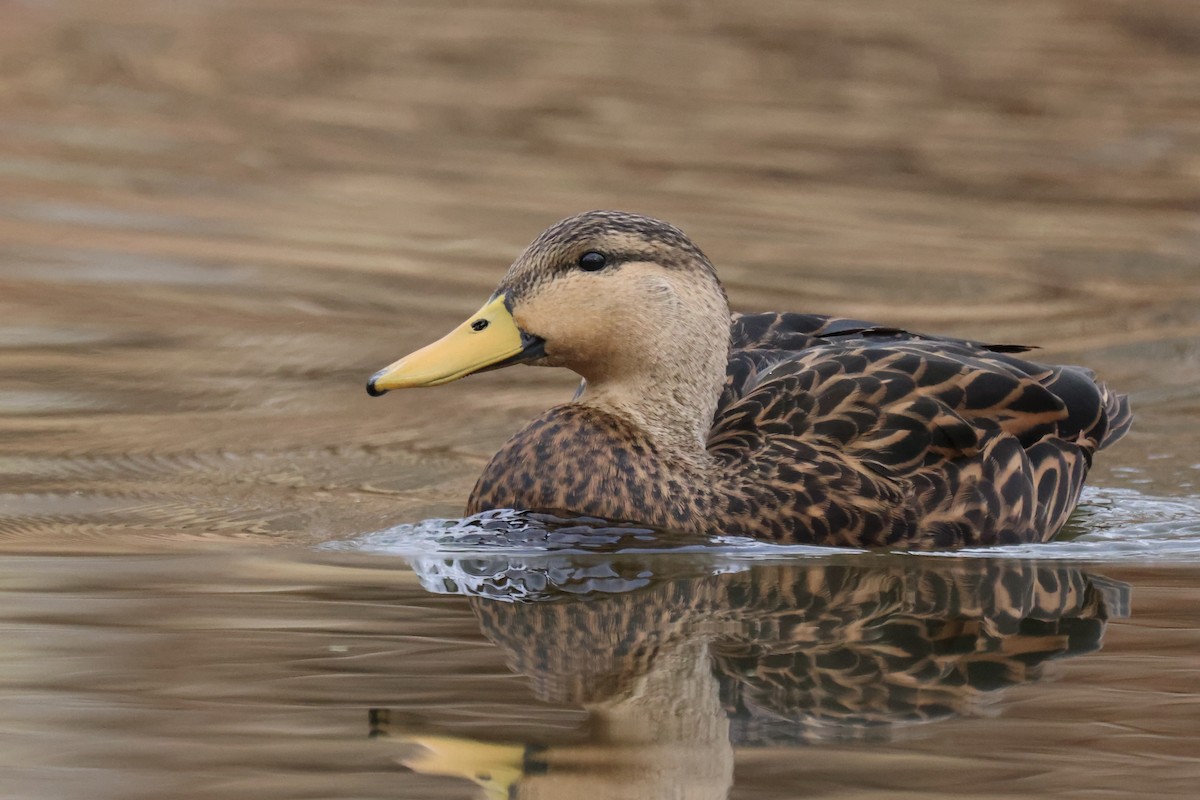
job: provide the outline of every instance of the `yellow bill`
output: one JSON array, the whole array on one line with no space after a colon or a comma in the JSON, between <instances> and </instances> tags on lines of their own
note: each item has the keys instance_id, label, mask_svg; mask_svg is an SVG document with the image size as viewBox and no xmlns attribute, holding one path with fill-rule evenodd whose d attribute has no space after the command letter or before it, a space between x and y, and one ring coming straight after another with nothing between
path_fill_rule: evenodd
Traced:
<instances>
[{"instance_id":1,"label":"yellow bill","mask_svg":"<svg viewBox=\"0 0 1200 800\"><path fill-rule=\"evenodd\" d=\"M397 361L376 373L367 383L367 393L377 396L393 389L442 385L490 367L501 366L541 356L542 339L522 333L513 319L505 303L505 295L499 293L465 322L441 339Z\"/></svg>"},{"instance_id":2,"label":"yellow bill","mask_svg":"<svg viewBox=\"0 0 1200 800\"><path fill-rule=\"evenodd\" d=\"M488 800L506 800L512 796L511 789L523 777L526 754L526 746L484 742L463 737L429 736L402 737L405 743L420 746L420 751L402 760L403 765L420 774L454 776L467 778L483 788Z\"/></svg>"}]
</instances>

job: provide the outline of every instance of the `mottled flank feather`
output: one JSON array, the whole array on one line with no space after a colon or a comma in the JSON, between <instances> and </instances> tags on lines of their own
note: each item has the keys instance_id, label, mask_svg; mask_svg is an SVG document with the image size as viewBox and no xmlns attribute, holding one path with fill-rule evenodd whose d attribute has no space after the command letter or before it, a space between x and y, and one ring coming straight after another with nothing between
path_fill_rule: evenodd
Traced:
<instances>
[{"instance_id":1,"label":"mottled flank feather","mask_svg":"<svg viewBox=\"0 0 1200 800\"><path fill-rule=\"evenodd\" d=\"M735 315L728 375L708 446L725 464L769 463L822 462L826 474L838 467L870 495L914 497L915 517L899 517L892 509L872 510L807 491L809 505L825 512L812 514L813 541L828 541L839 533L863 545L893 545L912 538L912 527L919 529L916 544L933 547L1049 540L1062 526L1075 506L1094 452L1120 438L1132 422L1127 400L1097 383L1089 370L1077 367L1046 367L1013 355L1032 348L917 335L860 321L799 314Z\"/></svg>"}]
</instances>

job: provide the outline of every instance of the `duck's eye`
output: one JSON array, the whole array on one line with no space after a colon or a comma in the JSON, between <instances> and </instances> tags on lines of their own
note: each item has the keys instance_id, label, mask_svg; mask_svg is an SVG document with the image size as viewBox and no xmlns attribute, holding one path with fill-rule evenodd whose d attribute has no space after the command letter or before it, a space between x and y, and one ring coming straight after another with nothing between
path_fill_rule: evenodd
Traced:
<instances>
[{"instance_id":1,"label":"duck's eye","mask_svg":"<svg viewBox=\"0 0 1200 800\"><path fill-rule=\"evenodd\" d=\"M578 264L580 268L586 271L596 271L601 269L607 265L607 257L602 253L595 251L589 251L580 256Z\"/></svg>"}]
</instances>

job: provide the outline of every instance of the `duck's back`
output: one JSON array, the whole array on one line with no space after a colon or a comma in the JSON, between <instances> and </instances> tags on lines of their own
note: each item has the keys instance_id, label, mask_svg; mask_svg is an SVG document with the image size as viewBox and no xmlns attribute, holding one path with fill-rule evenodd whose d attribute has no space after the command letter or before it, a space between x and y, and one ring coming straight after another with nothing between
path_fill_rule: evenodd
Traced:
<instances>
[{"instance_id":1,"label":"duck's back","mask_svg":"<svg viewBox=\"0 0 1200 800\"><path fill-rule=\"evenodd\" d=\"M797 496L784 507L747 484L754 515L776 515L778 537L842 544L943 546L1048 540L1058 531L1076 504L1094 452L1120 438L1130 426L1127 399L1108 391L1086 368L1036 365L1017 356L1030 348L924 336L861 321L800 314L735 315L728 374L709 441L709 450L728 466L729 475L755 473L773 488L793 488Z\"/></svg>"}]
</instances>

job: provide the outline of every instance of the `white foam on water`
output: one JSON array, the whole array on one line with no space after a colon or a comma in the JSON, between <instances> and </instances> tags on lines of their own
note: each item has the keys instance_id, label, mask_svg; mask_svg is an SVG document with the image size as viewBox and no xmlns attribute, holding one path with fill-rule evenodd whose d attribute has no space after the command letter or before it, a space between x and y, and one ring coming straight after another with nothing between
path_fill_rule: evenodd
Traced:
<instances>
[{"instance_id":1,"label":"white foam on water","mask_svg":"<svg viewBox=\"0 0 1200 800\"><path fill-rule=\"evenodd\" d=\"M610 526L599 520L552 520L505 509L462 519L434 519L402 525L321 546L328 549L395 555L412 559L451 558L543 559L558 556L586 556L702 554L725 563L775 559L843 557L868 552L844 548L775 544L738 537L714 537L703 540L632 526ZM1200 496L1166 497L1145 494L1133 489L1088 488L1081 505L1059 539L1048 543L911 553L921 557L970 557L1101 562L1200 562Z\"/></svg>"}]
</instances>

